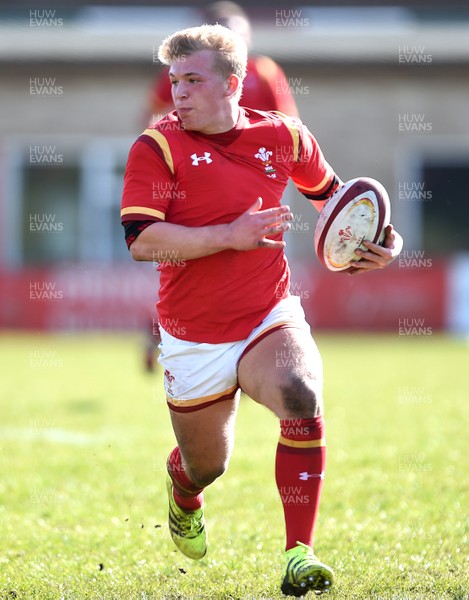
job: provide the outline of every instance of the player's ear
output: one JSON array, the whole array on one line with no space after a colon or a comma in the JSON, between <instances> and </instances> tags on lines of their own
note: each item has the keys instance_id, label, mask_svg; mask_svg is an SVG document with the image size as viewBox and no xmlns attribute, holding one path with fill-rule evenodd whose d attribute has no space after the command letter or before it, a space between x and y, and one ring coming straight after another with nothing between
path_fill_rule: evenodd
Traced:
<instances>
[{"instance_id":1,"label":"player's ear","mask_svg":"<svg viewBox=\"0 0 469 600\"><path fill-rule=\"evenodd\" d=\"M240 78L236 75L235 74L231 74L226 80L227 84L226 92L227 96L230 96L234 94L238 91L241 84Z\"/></svg>"}]
</instances>

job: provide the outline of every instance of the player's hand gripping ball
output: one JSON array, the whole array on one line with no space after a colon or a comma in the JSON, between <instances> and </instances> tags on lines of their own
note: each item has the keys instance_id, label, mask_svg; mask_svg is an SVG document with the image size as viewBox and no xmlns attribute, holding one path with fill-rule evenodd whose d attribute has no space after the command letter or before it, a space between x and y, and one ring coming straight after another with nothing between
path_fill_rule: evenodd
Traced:
<instances>
[{"instance_id":1,"label":"player's hand gripping ball","mask_svg":"<svg viewBox=\"0 0 469 600\"><path fill-rule=\"evenodd\" d=\"M338 188L326 203L321 212L315 229L314 240L316 253L322 264L332 271L341 271L349 269L360 257L354 252L359 248L367 250L362 244L363 240L368 240L382 245L385 235L384 229L390 223L390 200L384 187L377 181L371 178L359 177L346 182L342 187Z\"/></svg>"}]
</instances>

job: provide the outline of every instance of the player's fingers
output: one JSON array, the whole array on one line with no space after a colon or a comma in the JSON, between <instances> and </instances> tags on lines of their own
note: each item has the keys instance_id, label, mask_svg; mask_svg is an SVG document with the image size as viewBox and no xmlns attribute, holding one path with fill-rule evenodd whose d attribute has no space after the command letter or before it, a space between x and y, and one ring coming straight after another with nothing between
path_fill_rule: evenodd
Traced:
<instances>
[{"instance_id":1,"label":"player's fingers","mask_svg":"<svg viewBox=\"0 0 469 600\"><path fill-rule=\"evenodd\" d=\"M369 268L368 264L376 268L376 266L383 267L391 260L391 256L387 254L378 254L373 251L369 251L357 250L356 253L362 259L358 262L362 264L359 268L360 268ZM365 267L362 265L367 265Z\"/></svg>"},{"instance_id":2,"label":"player's fingers","mask_svg":"<svg viewBox=\"0 0 469 600\"><path fill-rule=\"evenodd\" d=\"M356 254L368 260L370 260L380 264L383 263L385 265L391 262L399 255L402 248L402 244L396 244L396 246L388 247L383 247L379 245L369 242L363 243L368 249L368 251L356 250Z\"/></svg>"},{"instance_id":3,"label":"player's fingers","mask_svg":"<svg viewBox=\"0 0 469 600\"><path fill-rule=\"evenodd\" d=\"M391 238L393 239L398 235L394 228L392 224L388 224L385 228L385 241L387 238Z\"/></svg>"},{"instance_id":4,"label":"player's fingers","mask_svg":"<svg viewBox=\"0 0 469 600\"><path fill-rule=\"evenodd\" d=\"M398 256L402 250L404 243L402 236L393 228L392 223L385 228L386 235L383 244L384 247L390 249L392 254L394 258Z\"/></svg>"},{"instance_id":5,"label":"player's fingers","mask_svg":"<svg viewBox=\"0 0 469 600\"><path fill-rule=\"evenodd\" d=\"M290 206L280 206L262 210L261 209L263 201L261 197L258 197L252 206L248 208L245 212L246 215L254 215L258 218L261 218L263 222L272 221L272 224L276 223L279 220L284 220L289 221L293 219L293 216L290 210Z\"/></svg>"},{"instance_id":6,"label":"player's fingers","mask_svg":"<svg viewBox=\"0 0 469 600\"><path fill-rule=\"evenodd\" d=\"M287 231L291 228L291 224L288 222L284 222L271 226L265 227L264 230L264 235L271 235L282 232Z\"/></svg>"},{"instance_id":7,"label":"player's fingers","mask_svg":"<svg viewBox=\"0 0 469 600\"><path fill-rule=\"evenodd\" d=\"M291 212L290 207L282 204L282 206L275 207L259 211L258 215L263 218L268 219L279 218L287 220L292 220L293 216Z\"/></svg>"},{"instance_id":8,"label":"player's fingers","mask_svg":"<svg viewBox=\"0 0 469 600\"><path fill-rule=\"evenodd\" d=\"M262 218L260 224L262 228L263 228L264 232L272 230L272 232L279 231L285 231L291 228L291 224L290 224L294 217L289 213L285 214L278 215L271 215L267 218Z\"/></svg>"},{"instance_id":9,"label":"player's fingers","mask_svg":"<svg viewBox=\"0 0 469 600\"><path fill-rule=\"evenodd\" d=\"M260 210L262 206L263 201L261 197L258 197L254 203L246 210L244 214L249 214L258 213Z\"/></svg>"},{"instance_id":10,"label":"player's fingers","mask_svg":"<svg viewBox=\"0 0 469 600\"><path fill-rule=\"evenodd\" d=\"M363 269L363 270L358 268L354 266L350 267L349 268L347 271L349 275L355 275L364 273L367 270ZM355 263L353 264L357 264L359 263Z\"/></svg>"},{"instance_id":11,"label":"player's fingers","mask_svg":"<svg viewBox=\"0 0 469 600\"><path fill-rule=\"evenodd\" d=\"M403 239L394 229L390 223L385 230L385 238L382 245L376 244L368 240L363 240L363 245L374 253L380 255L389 260L392 260L400 254L403 246Z\"/></svg>"},{"instance_id":12,"label":"player's fingers","mask_svg":"<svg viewBox=\"0 0 469 600\"><path fill-rule=\"evenodd\" d=\"M373 253L386 258L390 256L390 252L388 248L385 248L380 245L367 240L364 240L362 243L367 249ZM357 248L356 253L362 256L367 252Z\"/></svg>"},{"instance_id":13,"label":"player's fingers","mask_svg":"<svg viewBox=\"0 0 469 600\"><path fill-rule=\"evenodd\" d=\"M258 241L258 247L273 249L284 248L286 244L284 241L281 241L271 240L265 237Z\"/></svg>"},{"instance_id":14,"label":"player's fingers","mask_svg":"<svg viewBox=\"0 0 469 600\"><path fill-rule=\"evenodd\" d=\"M360 272L373 269L382 268L385 266L385 263L381 263L374 260L370 260L362 259L359 261L354 262L353 267L355 269Z\"/></svg>"},{"instance_id":15,"label":"player's fingers","mask_svg":"<svg viewBox=\"0 0 469 600\"><path fill-rule=\"evenodd\" d=\"M392 224L388 224L385 228L385 233L386 237L390 235L394 232L394 228Z\"/></svg>"}]
</instances>

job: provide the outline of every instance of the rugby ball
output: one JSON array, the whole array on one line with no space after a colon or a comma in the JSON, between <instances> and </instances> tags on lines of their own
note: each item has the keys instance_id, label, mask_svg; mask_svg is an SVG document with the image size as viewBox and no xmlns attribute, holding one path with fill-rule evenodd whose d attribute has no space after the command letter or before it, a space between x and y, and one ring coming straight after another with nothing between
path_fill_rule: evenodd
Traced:
<instances>
[{"instance_id":1,"label":"rugby ball","mask_svg":"<svg viewBox=\"0 0 469 600\"><path fill-rule=\"evenodd\" d=\"M322 264L332 271L342 271L352 267L353 263L361 258L354 252L359 248L366 250L362 243L364 239L380 244L384 241L385 234L384 230L390 221L390 201L387 193L382 184L372 178L360 177L348 181L335 191L325 204L320 214L316 225L314 237L315 251Z\"/></svg>"}]
</instances>

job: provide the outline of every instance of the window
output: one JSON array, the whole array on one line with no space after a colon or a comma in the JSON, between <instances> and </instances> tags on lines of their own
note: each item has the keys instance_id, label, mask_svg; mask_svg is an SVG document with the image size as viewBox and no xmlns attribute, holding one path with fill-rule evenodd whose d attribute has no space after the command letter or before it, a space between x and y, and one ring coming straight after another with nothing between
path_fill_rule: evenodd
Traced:
<instances>
[{"instance_id":1,"label":"window","mask_svg":"<svg viewBox=\"0 0 469 600\"><path fill-rule=\"evenodd\" d=\"M123 229L120 223L120 205L124 171L128 153L133 140L105 138L66 138L49 136L47 140L13 139L7 146L6 177L7 181L5 234L8 240L8 250L7 263L11 266L34 266L81 261L93 261L103 263L131 260L125 243Z\"/></svg>"},{"instance_id":2,"label":"window","mask_svg":"<svg viewBox=\"0 0 469 600\"><path fill-rule=\"evenodd\" d=\"M469 191L467 186L469 170L469 156L464 163L456 158L451 162L434 159L423 160L422 169L422 178L426 187L432 194L430 201L423 203L423 217L422 221L423 231L423 245L429 252L446 255L453 252L469 251Z\"/></svg>"},{"instance_id":3,"label":"window","mask_svg":"<svg viewBox=\"0 0 469 600\"><path fill-rule=\"evenodd\" d=\"M78 254L78 217L79 205L78 201L80 172L77 167L37 166L25 165L22 172L23 184L23 223L21 255L25 264L32 265L75 260Z\"/></svg>"}]
</instances>

